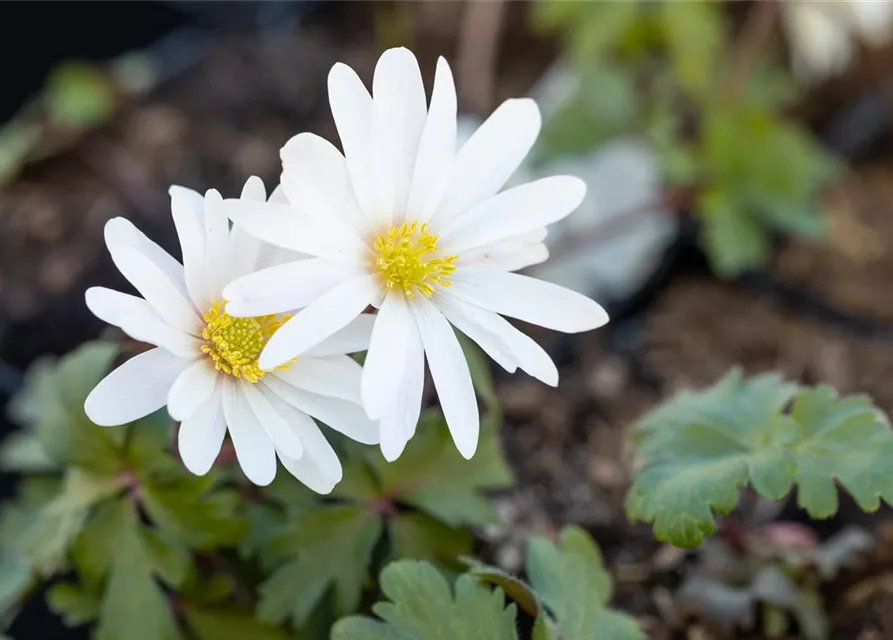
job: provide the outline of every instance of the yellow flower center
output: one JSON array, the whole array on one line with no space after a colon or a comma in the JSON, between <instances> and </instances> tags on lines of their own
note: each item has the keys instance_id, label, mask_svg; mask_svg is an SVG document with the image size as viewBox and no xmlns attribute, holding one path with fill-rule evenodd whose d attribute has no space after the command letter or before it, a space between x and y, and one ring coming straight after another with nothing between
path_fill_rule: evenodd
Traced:
<instances>
[{"instance_id":1,"label":"yellow flower center","mask_svg":"<svg viewBox=\"0 0 893 640\"><path fill-rule=\"evenodd\" d=\"M434 292L433 285L450 286L449 276L453 273L458 256L434 257L437 247L438 234L429 233L425 225L414 222L391 227L386 233L380 234L374 244L375 265L381 274L386 287L390 290L396 288L402 290L407 298L412 298L417 291L430 298Z\"/></svg>"},{"instance_id":2,"label":"yellow flower center","mask_svg":"<svg viewBox=\"0 0 893 640\"><path fill-rule=\"evenodd\" d=\"M215 369L237 378L242 378L252 383L258 382L266 373L258 367L258 357L271 336L291 316L273 315L247 318L231 317L223 309L225 303L216 300L209 311L203 315L206 326L201 333L205 342L201 349L213 362ZM291 361L277 368L277 370L285 370L295 361Z\"/></svg>"}]
</instances>

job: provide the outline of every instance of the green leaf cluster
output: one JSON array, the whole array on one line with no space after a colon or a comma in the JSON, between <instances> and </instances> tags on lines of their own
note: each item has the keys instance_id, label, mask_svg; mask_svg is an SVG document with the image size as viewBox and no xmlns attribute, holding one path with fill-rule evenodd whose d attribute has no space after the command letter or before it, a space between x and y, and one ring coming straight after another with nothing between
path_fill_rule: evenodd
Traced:
<instances>
[{"instance_id":1,"label":"green leaf cluster","mask_svg":"<svg viewBox=\"0 0 893 640\"><path fill-rule=\"evenodd\" d=\"M460 569L459 556L470 552L474 539L469 527L496 522L496 512L483 492L510 487L513 479L498 442L497 430L501 417L487 362L475 345L460 337L477 394L487 409L477 452L472 460L465 460L454 447L442 415L433 409L423 412L415 435L398 461L387 463L376 448L362 447L346 440L337 440L345 472L330 499L321 499L288 476L281 476L264 492L279 508L250 510L253 534L245 552L258 555L272 573L259 587L258 616L265 621L277 624L289 619L300 627L311 627L316 619L349 614L357 610L374 575L384 563L401 558L424 560L451 574Z\"/></svg>"},{"instance_id":2,"label":"green leaf cluster","mask_svg":"<svg viewBox=\"0 0 893 640\"><path fill-rule=\"evenodd\" d=\"M475 386L486 412L477 456L467 462L454 448L441 413L426 410L413 439L398 462L388 464L376 449L342 439L332 439L344 464L344 478L330 497L321 498L284 473L265 490L243 485L237 474L220 468L203 477L190 476L171 452L174 425L164 411L122 427L103 429L89 422L82 409L87 394L112 366L119 348L105 341L87 344L61 359L39 361L29 372L25 386L10 405L11 417L24 427L0 449L2 468L24 474L17 499L0 510L0 612L6 622L42 582L54 581L46 593L49 606L69 626L92 624L96 639L165 640L183 638L283 638L282 623L292 622L298 637L316 638L325 633L336 616L357 612L373 583L369 575L391 560L416 557L455 575L462 569L459 557L471 551L474 540L470 527L494 522L497 514L482 492L509 486L513 480L498 443L499 408L487 364L472 343L462 340Z\"/></svg>"},{"instance_id":3,"label":"green leaf cluster","mask_svg":"<svg viewBox=\"0 0 893 640\"><path fill-rule=\"evenodd\" d=\"M850 493L862 509L874 512L882 501L893 502L893 477L886 471L893 452L893 433L884 414L864 395L841 397L829 386L801 386L784 381L778 374L763 374L747 379L736 369L713 386L701 392L683 392L662 405L637 424L637 456L642 460L627 498L628 518L653 523L656 537L678 546L693 547L716 530L714 514L729 514L737 504L740 487L747 485L766 498L780 501L796 484L798 505L815 518L828 518L838 510L838 485Z\"/></svg>"},{"instance_id":4,"label":"green leaf cluster","mask_svg":"<svg viewBox=\"0 0 893 640\"><path fill-rule=\"evenodd\" d=\"M684 204L701 222L700 243L717 275L730 278L769 260L773 234L789 234L817 241L826 237L825 216L820 201L823 190L840 169L834 159L805 131L786 119L782 110L796 95L795 87L770 48L743 66L727 33L722 2L553 2L542 0L533 12L536 24L546 32L557 33L567 45L570 89L544 127L539 162L561 155L587 153L614 136L640 135L650 142L662 165L665 186L695 193L691 202Z\"/></svg>"},{"instance_id":5,"label":"green leaf cluster","mask_svg":"<svg viewBox=\"0 0 893 640\"><path fill-rule=\"evenodd\" d=\"M700 176L708 186L699 193L695 207L704 227L700 241L718 275L733 276L746 269L763 264L769 257L773 230L814 240L825 237L825 218L819 212L818 191L835 173L836 165L806 132L760 106L745 104L720 106L707 112L702 123L701 139L696 150L698 164L704 168Z\"/></svg>"},{"instance_id":6,"label":"green leaf cluster","mask_svg":"<svg viewBox=\"0 0 893 640\"><path fill-rule=\"evenodd\" d=\"M415 436L397 462L387 463L377 450L344 444L345 477L333 492L334 500L316 500L289 478L277 479L268 492L287 506L288 517L270 533L260 550L268 563L277 568L260 587L259 616L265 621L280 622L289 617L300 626L308 621L318 605L329 595L335 615L344 615L357 610L375 565L398 558L414 558L428 561L447 571L458 569L457 557L470 551L474 538L467 527L495 522L494 508L481 492L509 487L513 479L499 448L495 430L489 426L482 431L478 452L472 460L464 460L454 447L439 412L424 413Z\"/></svg>"},{"instance_id":7,"label":"green leaf cluster","mask_svg":"<svg viewBox=\"0 0 893 640\"><path fill-rule=\"evenodd\" d=\"M12 404L11 413L25 428L3 446L1 457L4 468L26 473L16 500L3 506L0 516L0 562L3 578L0 582L0 611L8 618L36 584L65 574L72 577L52 585L47 594L48 605L70 626L95 622L94 635L99 640L127 637L139 640L169 640L183 637L184 624L174 613L180 605L207 606L228 596L228 589L209 589L207 581L215 576L200 569L196 555L236 544L247 528L235 493L224 486L219 473L200 478L190 476L168 452L174 424L161 412L120 428L105 429L94 426L83 413L84 398L110 367L119 350L111 343L98 342L85 345L56 362L44 361L30 371L24 389Z\"/></svg>"},{"instance_id":8,"label":"green leaf cluster","mask_svg":"<svg viewBox=\"0 0 893 640\"><path fill-rule=\"evenodd\" d=\"M528 548L526 568L530 584L493 567L477 564L457 580L452 594L446 579L428 563L416 561L398 561L385 568L380 577L381 589L389 601L377 603L372 609L380 620L357 616L342 619L333 627L332 640L379 640L399 638L403 640L444 640L456 638L491 638L495 640L517 640L516 605L534 618L533 640L594 640L598 638L611 638L617 640L641 640L645 637L633 619L605 608L611 596L611 582L598 549L588 534L578 528L570 527L563 531L558 546L545 539L532 539ZM505 605L505 595L517 604ZM496 585L492 591L485 584Z\"/></svg>"}]
</instances>

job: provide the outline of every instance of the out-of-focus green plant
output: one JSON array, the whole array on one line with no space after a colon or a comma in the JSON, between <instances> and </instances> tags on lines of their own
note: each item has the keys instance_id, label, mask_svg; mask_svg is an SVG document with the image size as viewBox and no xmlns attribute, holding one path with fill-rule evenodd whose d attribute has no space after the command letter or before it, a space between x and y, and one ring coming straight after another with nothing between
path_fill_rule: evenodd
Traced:
<instances>
[{"instance_id":1,"label":"out-of-focus green plant","mask_svg":"<svg viewBox=\"0 0 893 640\"><path fill-rule=\"evenodd\" d=\"M612 585L599 550L587 533L575 527L568 527L562 532L558 546L542 538L531 539L528 548L526 566L529 584L494 567L476 564L456 582L453 594L444 578L428 563L413 561L398 561L385 568L380 577L382 591L390 601L377 603L372 609L381 620L364 617L349 617L338 622L333 629L332 640L380 640L398 638L409 640L451 640L457 638L484 638L496 640L517 640L516 605L505 606L506 595L535 620L532 635L533 640L581 640L593 638L609 638L613 640L641 640L645 636L632 618L606 608L611 596ZM495 591L485 588L486 584L496 585Z\"/></svg>"},{"instance_id":2,"label":"out-of-focus green plant","mask_svg":"<svg viewBox=\"0 0 893 640\"><path fill-rule=\"evenodd\" d=\"M885 415L864 395L841 397L828 386L802 386L784 381L778 374L765 374L746 379L736 369L705 391L680 393L643 418L635 429L636 453L641 460L625 505L629 519L653 523L655 537L678 546L695 547L716 530L714 514L729 514L738 503L740 487L750 485L759 495L772 500L783 500L796 484L798 505L815 518L828 518L838 511L837 485L849 492L864 511L877 511L882 501L893 504L893 477L889 472L889 461L893 456L893 433Z\"/></svg>"},{"instance_id":3,"label":"out-of-focus green plant","mask_svg":"<svg viewBox=\"0 0 893 640\"><path fill-rule=\"evenodd\" d=\"M3 469L24 473L17 500L2 507L2 600L4 614L9 617L24 597L43 582L66 574L66 580L54 582L47 592L48 605L70 626L95 621L95 635L99 640L125 638L180 638L179 612L188 623L191 615L208 616L231 595L233 585L226 575L208 571L196 560L201 556L213 557L242 538L247 528L236 491L225 484L219 471L200 478L189 475L168 451L173 433L171 421L160 412L119 429L101 429L92 424L83 413L84 397L107 370L119 349L111 343L90 343L53 364L44 362L32 370L23 393L14 404L14 414L26 420L27 428L3 446ZM236 612L228 607L222 610L233 616Z\"/></svg>"},{"instance_id":4,"label":"out-of-focus green plant","mask_svg":"<svg viewBox=\"0 0 893 640\"><path fill-rule=\"evenodd\" d=\"M45 585L48 606L69 626L91 624L98 640L132 638L139 640L257 638L322 638L335 617L358 612L374 575L387 562L403 558L425 560L452 576L461 570L460 556L471 553L474 537L469 527L496 521L493 505L481 492L510 486L512 479L495 435L501 419L486 364L469 343L465 344L476 387L487 411L478 451L471 461L463 459L452 444L440 412L426 411L415 436L398 462L387 464L377 449L338 439L345 476L331 496L321 498L284 473L269 487L259 490L224 463L202 478L189 475L172 452L174 424L163 411L120 429L99 428L85 417L82 404L89 391L108 370L119 350L113 343L95 341L56 361L40 361L30 370L23 391L10 403L10 416L25 427L5 441L0 451L2 470L22 474L17 498L0 509L0 623L9 623L24 600Z\"/></svg>"},{"instance_id":5,"label":"out-of-focus green plant","mask_svg":"<svg viewBox=\"0 0 893 640\"><path fill-rule=\"evenodd\" d=\"M76 60L62 62L51 71L40 93L24 105L14 117L0 127L0 185L8 182L16 177L21 169L28 164L69 149L86 133L111 120L128 98L146 92L156 84L158 73L154 61L146 54L135 53L122 56L108 65L100 65Z\"/></svg>"},{"instance_id":6,"label":"out-of-focus green plant","mask_svg":"<svg viewBox=\"0 0 893 640\"><path fill-rule=\"evenodd\" d=\"M772 233L783 233L818 239L825 234L825 217L818 200L838 166L807 132L784 117L783 110L797 94L788 74L774 62L772 49L741 52L731 45L722 2L554 2L546 0L535 5L534 20L545 31L559 34L565 43L574 88L545 126L539 161L561 155L588 152L611 137L636 133L649 140L661 160L666 187L694 194L680 206L691 209L701 222L701 243L716 274L730 277L765 263L770 254Z\"/></svg>"},{"instance_id":7,"label":"out-of-focus green plant","mask_svg":"<svg viewBox=\"0 0 893 640\"><path fill-rule=\"evenodd\" d=\"M480 492L510 486L512 477L502 457L493 427L484 430L477 454L470 462L463 459L452 444L441 415L433 411L426 413L406 451L395 463L388 464L376 449L349 447L345 460L346 476L333 492L334 500L319 501L289 477L282 477L266 493L286 507L276 526L258 540L257 552L273 574L260 585L259 618L278 623L289 617L299 624L305 624L326 593L332 589L334 614L342 616L357 610L362 594L378 561L409 557L428 560L449 573L459 569L458 557L471 551L473 538L468 526L492 523L497 519L492 505ZM272 514L264 514L265 523L278 518Z\"/></svg>"}]
</instances>

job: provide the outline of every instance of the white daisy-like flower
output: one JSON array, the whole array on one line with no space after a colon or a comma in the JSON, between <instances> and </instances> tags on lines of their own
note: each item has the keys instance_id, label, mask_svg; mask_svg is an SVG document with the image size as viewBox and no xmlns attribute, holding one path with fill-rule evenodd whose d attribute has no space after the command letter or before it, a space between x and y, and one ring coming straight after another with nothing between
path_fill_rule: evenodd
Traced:
<instances>
[{"instance_id":1,"label":"white daisy-like flower","mask_svg":"<svg viewBox=\"0 0 893 640\"><path fill-rule=\"evenodd\" d=\"M367 418L360 404L360 366L347 354L368 348L373 316L357 316L301 354L267 369L258 365L259 354L288 316L267 314L249 319L227 315L222 290L233 278L280 261L283 251L246 234L237 224L231 228L221 209L222 197L213 189L204 195L177 186L171 188L172 212L183 256L182 265L125 219L115 217L105 225L105 240L115 264L143 298L95 286L86 292L86 304L97 317L120 328L131 337L157 346L128 360L100 382L85 400L85 411L91 420L102 427L125 424L166 406L173 419L180 421L178 448L185 466L196 475L206 474L216 458L228 429L241 469L252 482L265 486L275 478L278 457L291 474L319 493L328 493L342 477L340 461L313 418L362 443L375 444L380 440L378 426ZM240 195L243 202L267 202L264 184L257 178L250 178ZM285 201L277 188L270 201Z\"/></svg>"},{"instance_id":2,"label":"white daisy-like flower","mask_svg":"<svg viewBox=\"0 0 893 640\"><path fill-rule=\"evenodd\" d=\"M445 60L439 59L429 108L416 57L403 48L387 50L377 62L371 96L352 68L336 63L328 78L329 99L345 155L321 137L305 133L293 137L282 150L282 185L292 205L225 200L224 211L231 219L262 240L315 256L252 273L231 283L224 291L230 316L245 317L302 307L269 341L259 359L261 367L275 367L309 351L371 305L379 308L362 376L362 402L370 418L380 419L382 452L389 461L397 458L414 432L420 412L426 358L454 443L465 458L473 456L478 442L479 412L467 364L451 324L469 337L507 371L521 369L548 384L557 385L558 371L545 351L501 316L507 316L562 332L580 332L603 326L609 318L598 304L574 291L511 272L546 259L545 226L570 214L584 198L585 184L573 176L550 177L499 192L530 150L541 128L540 111L531 99L506 100L456 152L457 102L452 74Z\"/></svg>"}]
</instances>

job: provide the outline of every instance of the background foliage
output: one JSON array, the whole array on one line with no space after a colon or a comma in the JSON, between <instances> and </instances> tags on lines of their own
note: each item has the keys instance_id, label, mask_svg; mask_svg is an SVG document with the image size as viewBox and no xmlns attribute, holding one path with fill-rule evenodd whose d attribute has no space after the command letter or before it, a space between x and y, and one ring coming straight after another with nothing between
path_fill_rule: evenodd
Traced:
<instances>
[{"instance_id":1,"label":"background foliage","mask_svg":"<svg viewBox=\"0 0 893 640\"><path fill-rule=\"evenodd\" d=\"M750 42L732 42L726 22L726 7L720 2L541 2L536 5L535 21L544 32L558 34L565 44L566 63L573 88L546 125L540 159L589 152L611 138L625 134L636 134L648 142L661 160L667 198L677 208L688 209L700 223L700 242L715 273L731 277L766 264L771 254L773 236L781 233L817 239L826 237L826 218L820 199L823 189L838 172L838 164L805 130L785 117L785 110L798 92L778 60L779 51L751 51Z\"/></svg>"}]
</instances>

